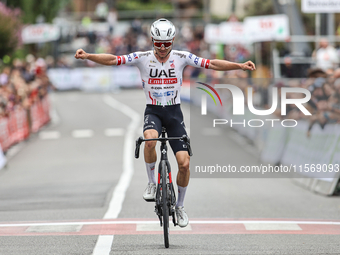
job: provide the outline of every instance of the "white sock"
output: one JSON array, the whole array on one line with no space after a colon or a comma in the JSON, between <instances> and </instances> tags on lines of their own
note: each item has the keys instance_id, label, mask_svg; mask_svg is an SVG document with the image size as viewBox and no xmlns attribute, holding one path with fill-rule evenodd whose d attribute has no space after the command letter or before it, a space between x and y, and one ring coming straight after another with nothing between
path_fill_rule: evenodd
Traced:
<instances>
[{"instance_id":1,"label":"white sock","mask_svg":"<svg viewBox=\"0 0 340 255\"><path fill-rule=\"evenodd\" d=\"M156 162L152 162L154 163L145 163L146 165L146 167L148 178L149 183L153 183L156 184L155 173L154 175L155 166Z\"/></svg>"},{"instance_id":2,"label":"white sock","mask_svg":"<svg viewBox=\"0 0 340 255\"><path fill-rule=\"evenodd\" d=\"M178 186L178 197L176 207L183 206L184 202L184 199L187 187L184 187Z\"/></svg>"}]
</instances>

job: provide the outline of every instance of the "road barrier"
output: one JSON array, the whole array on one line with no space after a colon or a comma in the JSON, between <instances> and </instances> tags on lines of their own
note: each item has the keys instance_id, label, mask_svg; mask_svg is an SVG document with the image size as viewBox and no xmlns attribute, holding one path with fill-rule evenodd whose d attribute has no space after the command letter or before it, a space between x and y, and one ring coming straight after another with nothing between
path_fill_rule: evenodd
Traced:
<instances>
[{"instance_id":1,"label":"road barrier","mask_svg":"<svg viewBox=\"0 0 340 255\"><path fill-rule=\"evenodd\" d=\"M19 105L5 117L0 118L0 146L1 144L0 153L0 169L3 167L2 160L3 153L7 151L10 147L28 138L31 133L36 133L39 129L50 121L50 117L49 113L50 107L48 94L41 99L34 102L30 108L26 109Z\"/></svg>"}]
</instances>

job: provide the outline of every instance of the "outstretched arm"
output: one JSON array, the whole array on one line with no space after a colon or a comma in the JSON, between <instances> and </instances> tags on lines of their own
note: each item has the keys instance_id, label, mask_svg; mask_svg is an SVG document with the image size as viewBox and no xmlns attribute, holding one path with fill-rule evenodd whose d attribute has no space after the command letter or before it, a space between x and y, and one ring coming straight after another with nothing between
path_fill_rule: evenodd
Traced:
<instances>
[{"instance_id":1,"label":"outstretched arm","mask_svg":"<svg viewBox=\"0 0 340 255\"><path fill-rule=\"evenodd\" d=\"M75 58L78 59L88 59L99 64L106 65L116 65L117 63L117 58L115 55L109 54L92 54L86 53L83 49L79 49L76 51Z\"/></svg>"},{"instance_id":2,"label":"outstretched arm","mask_svg":"<svg viewBox=\"0 0 340 255\"><path fill-rule=\"evenodd\" d=\"M252 61L248 61L244 63L240 63L230 62L225 60L213 59L215 60L210 60L209 69L211 69L219 71L223 71L236 70L241 69L245 71L246 70L251 70L251 71L256 69L255 66L255 65Z\"/></svg>"}]
</instances>

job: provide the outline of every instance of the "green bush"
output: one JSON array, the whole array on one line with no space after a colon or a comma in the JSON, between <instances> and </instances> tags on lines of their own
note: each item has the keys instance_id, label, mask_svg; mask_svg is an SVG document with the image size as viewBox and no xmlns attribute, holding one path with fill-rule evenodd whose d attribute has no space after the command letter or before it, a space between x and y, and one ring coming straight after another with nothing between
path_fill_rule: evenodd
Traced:
<instances>
[{"instance_id":1,"label":"green bush","mask_svg":"<svg viewBox=\"0 0 340 255\"><path fill-rule=\"evenodd\" d=\"M0 59L1 59L6 55L11 55L15 50L19 42L20 34L21 23L20 20L20 12L17 8L13 10L7 7L1 2L0 3Z\"/></svg>"}]
</instances>

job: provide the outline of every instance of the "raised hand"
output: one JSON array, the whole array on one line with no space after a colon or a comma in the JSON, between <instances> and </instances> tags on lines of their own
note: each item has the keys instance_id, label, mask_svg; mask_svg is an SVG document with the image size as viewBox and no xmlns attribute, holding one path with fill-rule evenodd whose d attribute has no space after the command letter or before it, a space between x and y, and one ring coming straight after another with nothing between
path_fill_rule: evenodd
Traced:
<instances>
[{"instance_id":1,"label":"raised hand","mask_svg":"<svg viewBox=\"0 0 340 255\"><path fill-rule=\"evenodd\" d=\"M243 71L247 70L251 70L252 71L256 69L255 65L252 61L248 61L246 62L242 64L241 63L241 67Z\"/></svg>"},{"instance_id":2,"label":"raised hand","mask_svg":"<svg viewBox=\"0 0 340 255\"><path fill-rule=\"evenodd\" d=\"M76 52L76 53L74 57L77 59L86 59L88 58L88 54L82 49L78 49Z\"/></svg>"}]
</instances>

